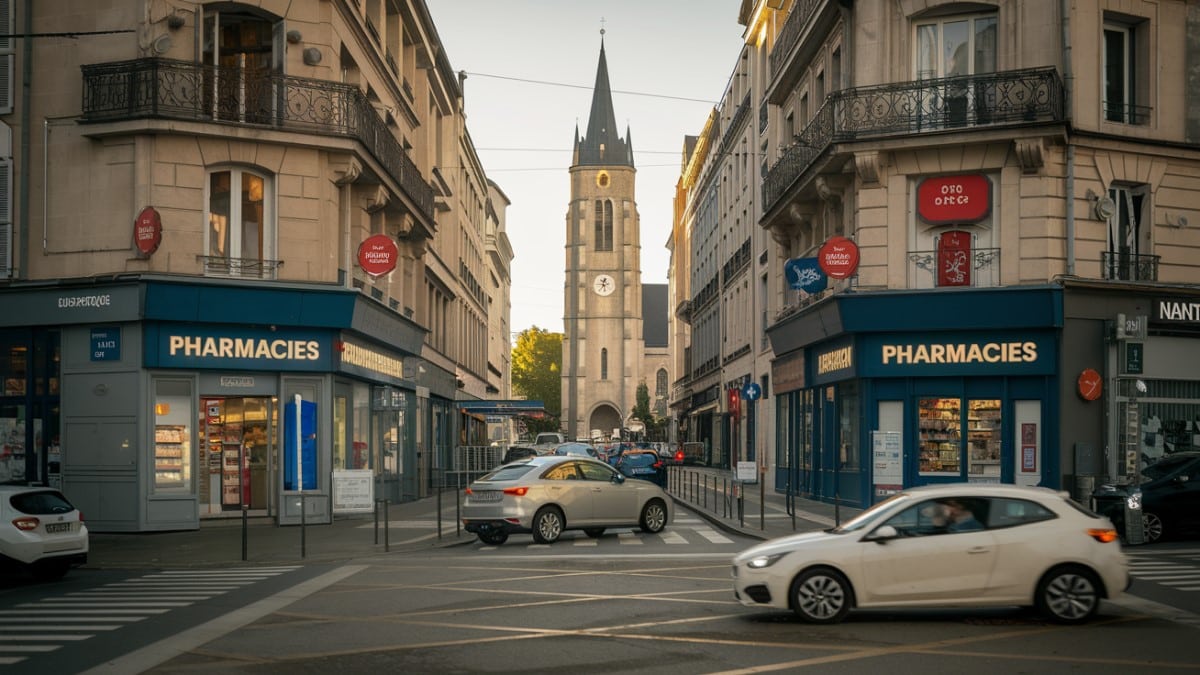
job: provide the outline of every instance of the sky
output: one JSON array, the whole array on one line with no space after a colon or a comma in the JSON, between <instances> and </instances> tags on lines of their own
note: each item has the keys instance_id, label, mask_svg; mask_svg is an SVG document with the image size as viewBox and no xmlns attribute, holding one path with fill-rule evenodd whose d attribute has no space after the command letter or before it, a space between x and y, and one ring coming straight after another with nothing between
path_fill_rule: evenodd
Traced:
<instances>
[{"instance_id":1,"label":"sky","mask_svg":"<svg viewBox=\"0 0 1200 675\"><path fill-rule=\"evenodd\" d=\"M637 209L640 217L642 283L666 283L669 254L665 246L670 234L675 186L679 176L685 135L699 135L712 108L717 104L734 69L743 41L744 27L738 23L739 0L426 0L452 69L468 74L463 87L467 127L488 178L496 183L512 202L506 213L507 233L513 249L511 326L514 334L534 326L560 333L563 329L565 218L570 197L569 175L575 131L586 131L598 63L602 29L615 115L622 137L629 128L634 152Z\"/></svg>"}]
</instances>

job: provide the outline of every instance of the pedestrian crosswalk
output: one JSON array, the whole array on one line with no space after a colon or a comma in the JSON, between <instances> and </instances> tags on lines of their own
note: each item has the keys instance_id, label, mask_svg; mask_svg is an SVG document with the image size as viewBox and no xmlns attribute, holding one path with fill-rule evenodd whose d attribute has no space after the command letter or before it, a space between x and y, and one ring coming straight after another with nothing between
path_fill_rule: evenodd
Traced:
<instances>
[{"instance_id":1,"label":"pedestrian crosswalk","mask_svg":"<svg viewBox=\"0 0 1200 675\"><path fill-rule=\"evenodd\" d=\"M659 533L646 533L637 528L608 528L600 539L590 538L581 532L569 531L563 534L561 539L552 545L527 544L528 549L563 548L567 546L578 548L591 548L615 546L630 547L644 546L648 544L660 544L670 546L684 546L702 544L735 544L734 540L715 530L706 522L699 519L681 517L674 520L672 524ZM506 544L499 546L479 544L480 550L510 549L521 544L521 540L515 535Z\"/></svg>"},{"instance_id":2,"label":"pedestrian crosswalk","mask_svg":"<svg viewBox=\"0 0 1200 675\"><path fill-rule=\"evenodd\" d=\"M30 602L0 607L0 666L17 664L41 653L45 653L170 612L294 570L298 566L281 566L214 570L171 570L157 572Z\"/></svg>"},{"instance_id":3,"label":"pedestrian crosswalk","mask_svg":"<svg viewBox=\"0 0 1200 675\"><path fill-rule=\"evenodd\" d=\"M1136 579L1167 586L1179 591L1200 592L1200 549L1170 549L1159 551L1136 550L1130 552L1131 575Z\"/></svg>"}]
</instances>

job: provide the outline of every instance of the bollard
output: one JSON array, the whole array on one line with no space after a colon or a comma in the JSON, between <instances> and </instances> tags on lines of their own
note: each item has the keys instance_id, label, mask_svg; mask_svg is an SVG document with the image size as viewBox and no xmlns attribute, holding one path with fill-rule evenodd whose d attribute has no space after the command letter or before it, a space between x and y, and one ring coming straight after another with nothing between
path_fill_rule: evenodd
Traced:
<instances>
[{"instance_id":1,"label":"bollard","mask_svg":"<svg viewBox=\"0 0 1200 675\"><path fill-rule=\"evenodd\" d=\"M249 504L242 504L242 561L248 561L248 516Z\"/></svg>"},{"instance_id":2,"label":"bollard","mask_svg":"<svg viewBox=\"0 0 1200 675\"><path fill-rule=\"evenodd\" d=\"M437 503L437 517L436 521L437 525L437 537L438 541L442 541L442 480L439 479L438 483L436 505Z\"/></svg>"},{"instance_id":3,"label":"bollard","mask_svg":"<svg viewBox=\"0 0 1200 675\"><path fill-rule=\"evenodd\" d=\"M384 499L384 540L385 552L390 551L389 539L390 541L390 531L389 508L390 502L388 499Z\"/></svg>"},{"instance_id":4,"label":"bollard","mask_svg":"<svg viewBox=\"0 0 1200 675\"><path fill-rule=\"evenodd\" d=\"M301 491L300 496L301 524L301 557L302 559L306 557L306 523L305 494Z\"/></svg>"},{"instance_id":5,"label":"bollard","mask_svg":"<svg viewBox=\"0 0 1200 675\"><path fill-rule=\"evenodd\" d=\"M379 545L379 507L382 500L377 497L374 501L374 545Z\"/></svg>"},{"instance_id":6,"label":"bollard","mask_svg":"<svg viewBox=\"0 0 1200 675\"><path fill-rule=\"evenodd\" d=\"M765 532L765 475L759 475L760 495L760 529Z\"/></svg>"},{"instance_id":7,"label":"bollard","mask_svg":"<svg viewBox=\"0 0 1200 675\"><path fill-rule=\"evenodd\" d=\"M701 496L702 500L703 508L707 508L708 481L708 476L704 474L703 479L703 487L701 490Z\"/></svg>"}]
</instances>

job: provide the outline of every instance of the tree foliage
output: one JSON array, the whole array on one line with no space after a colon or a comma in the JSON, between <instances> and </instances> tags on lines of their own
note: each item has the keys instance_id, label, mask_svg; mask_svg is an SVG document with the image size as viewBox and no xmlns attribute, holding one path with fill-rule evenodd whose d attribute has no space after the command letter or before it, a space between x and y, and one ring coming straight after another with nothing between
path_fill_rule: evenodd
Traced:
<instances>
[{"instance_id":1,"label":"tree foliage","mask_svg":"<svg viewBox=\"0 0 1200 675\"><path fill-rule=\"evenodd\" d=\"M561 412L562 335L535 326L521 332L512 351L511 367L513 388L516 393L530 400L542 400L547 418L527 420L529 432L558 431Z\"/></svg>"},{"instance_id":2,"label":"tree foliage","mask_svg":"<svg viewBox=\"0 0 1200 675\"><path fill-rule=\"evenodd\" d=\"M638 384L635 395L635 405L630 417L643 421L648 427L652 424L654 417L650 408L650 400L648 386L644 381Z\"/></svg>"}]
</instances>

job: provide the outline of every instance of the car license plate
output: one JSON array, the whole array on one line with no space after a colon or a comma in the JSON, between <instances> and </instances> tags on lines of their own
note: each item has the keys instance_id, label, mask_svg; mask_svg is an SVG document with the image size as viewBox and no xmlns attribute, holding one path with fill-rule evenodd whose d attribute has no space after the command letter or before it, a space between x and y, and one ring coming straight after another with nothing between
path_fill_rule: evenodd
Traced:
<instances>
[{"instance_id":1,"label":"car license plate","mask_svg":"<svg viewBox=\"0 0 1200 675\"><path fill-rule=\"evenodd\" d=\"M497 502L502 500L502 492L495 490L483 490L481 491L472 491L472 501L484 503L489 502Z\"/></svg>"},{"instance_id":2,"label":"car license plate","mask_svg":"<svg viewBox=\"0 0 1200 675\"><path fill-rule=\"evenodd\" d=\"M651 468L637 468L633 469L633 474L650 474L655 473L655 469Z\"/></svg>"},{"instance_id":3,"label":"car license plate","mask_svg":"<svg viewBox=\"0 0 1200 675\"><path fill-rule=\"evenodd\" d=\"M61 533L70 532L72 529L72 523L68 522L62 523L51 523L45 525L45 531L50 534L55 533Z\"/></svg>"}]
</instances>

